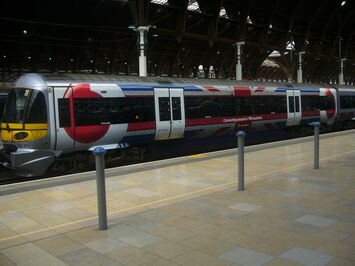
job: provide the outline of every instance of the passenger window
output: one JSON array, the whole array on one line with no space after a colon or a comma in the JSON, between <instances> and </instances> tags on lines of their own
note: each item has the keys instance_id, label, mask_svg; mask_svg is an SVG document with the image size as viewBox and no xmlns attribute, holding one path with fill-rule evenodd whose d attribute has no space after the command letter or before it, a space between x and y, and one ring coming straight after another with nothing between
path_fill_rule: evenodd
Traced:
<instances>
[{"instance_id":1,"label":"passenger window","mask_svg":"<svg viewBox=\"0 0 355 266\"><path fill-rule=\"evenodd\" d=\"M268 96L256 96L252 97L254 102L255 114L257 115L268 114L270 113L269 109L268 100Z\"/></svg>"},{"instance_id":2,"label":"passenger window","mask_svg":"<svg viewBox=\"0 0 355 266\"><path fill-rule=\"evenodd\" d=\"M75 113L75 125L80 126L99 125L108 123L111 124L119 124L137 122L141 122L154 121L154 104L153 97L142 98L138 97L134 97L126 98L127 97L111 98L78 98L74 99Z\"/></svg>"},{"instance_id":3,"label":"passenger window","mask_svg":"<svg viewBox=\"0 0 355 266\"><path fill-rule=\"evenodd\" d=\"M355 108L355 96L340 96L340 108L344 109L348 109Z\"/></svg>"}]
</instances>

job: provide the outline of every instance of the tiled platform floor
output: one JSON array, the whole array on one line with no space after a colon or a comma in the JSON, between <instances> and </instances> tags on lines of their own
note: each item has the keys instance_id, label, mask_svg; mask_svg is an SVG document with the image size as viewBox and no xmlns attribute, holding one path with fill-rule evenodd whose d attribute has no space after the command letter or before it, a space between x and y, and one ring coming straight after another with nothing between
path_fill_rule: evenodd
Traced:
<instances>
[{"instance_id":1,"label":"tiled platform floor","mask_svg":"<svg viewBox=\"0 0 355 266\"><path fill-rule=\"evenodd\" d=\"M0 196L0 265L155 265L204 265L355 265L355 130L351 134L336 136L321 140L321 158L319 170L312 170L312 142L282 146L246 153L246 191L236 192L236 156L223 156L208 160L209 154L196 156L205 160L107 178L107 193L109 217L109 230L97 231L95 181L90 181Z\"/></svg>"}]
</instances>

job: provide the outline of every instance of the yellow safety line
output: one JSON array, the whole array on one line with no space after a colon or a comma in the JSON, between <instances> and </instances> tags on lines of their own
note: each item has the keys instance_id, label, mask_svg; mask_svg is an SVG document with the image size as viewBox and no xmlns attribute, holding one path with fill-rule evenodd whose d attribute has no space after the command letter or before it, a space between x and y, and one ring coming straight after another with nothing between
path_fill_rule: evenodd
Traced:
<instances>
[{"instance_id":1,"label":"yellow safety line","mask_svg":"<svg viewBox=\"0 0 355 266\"><path fill-rule=\"evenodd\" d=\"M129 207L122 209L116 211L108 212L108 215L112 215L127 211L144 207L171 200L207 191L212 190L237 183L236 181L226 183L217 185L181 194L165 198L138 205ZM3 238L0 239L0 242L8 240L12 240L21 237L56 229L70 225L76 224L89 221L98 218L98 215L73 221L49 227L15 235ZM293 166L288 167L263 174L255 175L249 178L254 178L266 176L276 174L283 173L293 169L301 168L308 165L313 164L313 162L307 162L309 163L304 163ZM347 154L354 153L355 151L350 151L335 155L330 156L320 159L320 161L330 160L336 158L338 158Z\"/></svg>"},{"instance_id":2,"label":"yellow safety line","mask_svg":"<svg viewBox=\"0 0 355 266\"><path fill-rule=\"evenodd\" d=\"M197 154L193 155L189 155L185 157L192 158L204 158L208 157L208 155L202 154Z\"/></svg>"}]
</instances>

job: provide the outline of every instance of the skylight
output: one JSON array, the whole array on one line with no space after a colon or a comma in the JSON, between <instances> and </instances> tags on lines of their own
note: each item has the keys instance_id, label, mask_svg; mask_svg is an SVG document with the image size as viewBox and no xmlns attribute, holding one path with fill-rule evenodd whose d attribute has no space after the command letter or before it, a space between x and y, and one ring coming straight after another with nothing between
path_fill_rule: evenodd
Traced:
<instances>
[{"instance_id":1,"label":"skylight","mask_svg":"<svg viewBox=\"0 0 355 266\"><path fill-rule=\"evenodd\" d=\"M187 8L188 10L196 12L201 12L198 4L196 0L190 0Z\"/></svg>"},{"instance_id":2,"label":"skylight","mask_svg":"<svg viewBox=\"0 0 355 266\"><path fill-rule=\"evenodd\" d=\"M278 52L280 51L275 50L268 56L271 57L278 57L282 55Z\"/></svg>"},{"instance_id":3,"label":"skylight","mask_svg":"<svg viewBox=\"0 0 355 266\"><path fill-rule=\"evenodd\" d=\"M227 14L225 9L226 8L222 7L219 14L220 17L227 18Z\"/></svg>"},{"instance_id":4,"label":"skylight","mask_svg":"<svg viewBox=\"0 0 355 266\"><path fill-rule=\"evenodd\" d=\"M271 67L280 68L280 66L274 62L268 59L266 59L262 64L262 66Z\"/></svg>"},{"instance_id":5,"label":"skylight","mask_svg":"<svg viewBox=\"0 0 355 266\"><path fill-rule=\"evenodd\" d=\"M151 3L162 5L167 5L168 4L168 0L151 0Z\"/></svg>"},{"instance_id":6,"label":"skylight","mask_svg":"<svg viewBox=\"0 0 355 266\"><path fill-rule=\"evenodd\" d=\"M295 50L295 45L294 41L289 41L291 42L288 42L286 46L286 50Z\"/></svg>"}]
</instances>

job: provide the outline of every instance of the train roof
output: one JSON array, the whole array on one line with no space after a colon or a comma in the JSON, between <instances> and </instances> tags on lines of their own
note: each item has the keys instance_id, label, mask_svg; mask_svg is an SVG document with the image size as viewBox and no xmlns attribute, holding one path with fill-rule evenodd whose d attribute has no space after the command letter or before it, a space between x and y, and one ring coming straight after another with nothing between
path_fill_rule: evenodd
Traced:
<instances>
[{"instance_id":1,"label":"train roof","mask_svg":"<svg viewBox=\"0 0 355 266\"><path fill-rule=\"evenodd\" d=\"M43 76L48 84L64 84L84 82L97 83L111 83L152 84L150 85L156 84L161 86L177 85L210 86L242 86L249 87L256 86L279 87L296 87L315 88L326 87L328 86L317 84L306 84L274 82L251 81L245 80L239 81L235 80L217 79L195 78L185 78L171 77L151 76L146 77L117 75L106 75L84 74L48 74Z\"/></svg>"},{"instance_id":2,"label":"train roof","mask_svg":"<svg viewBox=\"0 0 355 266\"><path fill-rule=\"evenodd\" d=\"M239 81L235 80L217 79L193 78L164 77L158 76L138 77L140 76L110 75L84 74L61 73L56 74L27 74L22 76L14 82L14 87L23 86L31 84L36 84L35 86L45 87L50 86L67 86L72 83L97 83L95 84L111 83L140 86L141 85L149 86L166 87L193 86L204 86L249 87L258 87L295 88L334 88L333 85L320 84L298 83L292 83L252 81L244 80ZM341 88L342 91L349 90L355 90L355 87L343 86L336 86L337 88Z\"/></svg>"}]
</instances>

